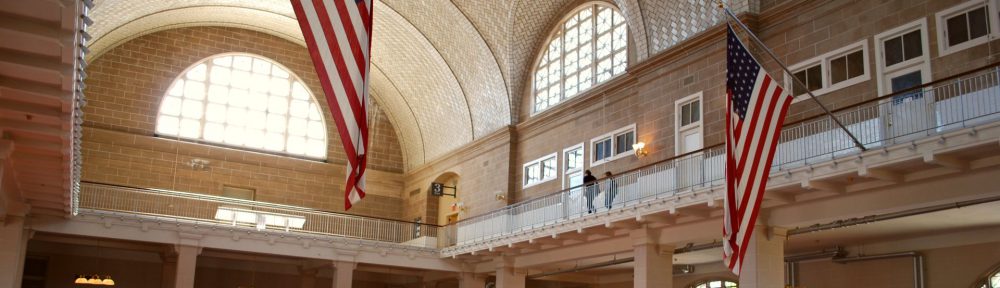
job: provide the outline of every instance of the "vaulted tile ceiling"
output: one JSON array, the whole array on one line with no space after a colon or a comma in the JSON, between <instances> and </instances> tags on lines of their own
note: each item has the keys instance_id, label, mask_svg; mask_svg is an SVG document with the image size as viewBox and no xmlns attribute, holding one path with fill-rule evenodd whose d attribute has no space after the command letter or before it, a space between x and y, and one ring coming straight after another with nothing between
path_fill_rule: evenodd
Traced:
<instances>
[{"instance_id":1,"label":"vaulted tile ceiling","mask_svg":"<svg viewBox=\"0 0 1000 288\"><path fill-rule=\"evenodd\" d=\"M518 121L518 107L537 53L554 25L572 8L573 0L375 0L374 14L371 90L374 99L389 117L396 129L407 168L414 168L445 155L459 147ZM144 0L96 0L91 14L96 23L88 30L92 36L90 60L118 45L139 36L171 28L198 26L224 26L245 28L275 35L305 45L290 4L287 0L190 0L168 1ZM635 55L642 60L718 22L722 16L711 1L614 0L628 19ZM738 10L756 10L756 0L731 0L731 6Z\"/></svg>"}]
</instances>

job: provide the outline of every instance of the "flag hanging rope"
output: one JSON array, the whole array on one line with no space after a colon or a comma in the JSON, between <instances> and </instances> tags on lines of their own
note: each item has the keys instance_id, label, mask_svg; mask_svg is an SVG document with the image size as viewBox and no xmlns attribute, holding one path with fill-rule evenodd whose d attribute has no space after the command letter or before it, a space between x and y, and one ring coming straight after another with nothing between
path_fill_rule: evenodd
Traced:
<instances>
[{"instance_id":1,"label":"flag hanging rope","mask_svg":"<svg viewBox=\"0 0 1000 288\"><path fill-rule=\"evenodd\" d=\"M367 153L369 141L368 120L369 77L372 24L372 0L290 0L301 29L343 145L347 162L347 176L345 188L345 211L349 209L365 197L365 172L367 164Z\"/></svg>"}]
</instances>

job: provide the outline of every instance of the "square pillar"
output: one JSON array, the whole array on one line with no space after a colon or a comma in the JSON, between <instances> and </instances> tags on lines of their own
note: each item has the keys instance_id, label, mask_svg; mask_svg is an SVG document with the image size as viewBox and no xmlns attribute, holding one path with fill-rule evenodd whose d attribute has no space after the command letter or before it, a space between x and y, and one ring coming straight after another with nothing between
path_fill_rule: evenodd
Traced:
<instances>
[{"instance_id":1,"label":"square pillar","mask_svg":"<svg viewBox=\"0 0 1000 288\"><path fill-rule=\"evenodd\" d=\"M748 248L743 261L739 284L740 288L745 288L784 287L785 283L784 272L784 246L787 235L787 229L783 228L769 227L759 224L755 226L754 232L748 244Z\"/></svg>"},{"instance_id":2,"label":"square pillar","mask_svg":"<svg viewBox=\"0 0 1000 288\"><path fill-rule=\"evenodd\" d=\"M0 287L20 287L29 233L24 228L24 217L11 215L7 215L0 224Z\"/></svg>"},{"instance_id":3,"label":"square pillar","mask_svg":"<svg viewBox=\"0 0 1000 288\"><path fill-rule=\"evenodd\" d=\"M496 288L526 288L526 281L525 274L520 272L515 269L511 259L498 259L496 266Z\"/></svg>"},{"instance_id":4,"label":"square pillar","mask_svg":"<svg viewBox=\"0 0 1000 288\"><path fill-rule=\"evenodd\" d=\"M634 261L633 284L635 288L669 288L673 287L673 255L674 247L671 245L659 245L655 232L648 229L637 229L630 233L633 243Z\"/></svg>"},{"instance_id":5,"label":"square pillar","mask_svg":"<svg viewBox=\"0 0 1000 288\"><path fill-rule=\"evenodd\" d=\"M470 272L461 272L459 276L459 288L485 288L486 284L484 277L479 277L475 274Z\"/></svg>"},{"instance_id":6,"label":"square pillar","mask_svg":"<svg viewBox=\"0 0 1000 288\"><path fill-rule=\"evenodd\" d=\"M352 287L353 278L353 274L357 264L356 262L340 261L333 261L334 270L333 281L333 288L348 288Z\"/></svg>"},{"instance_id":7,"label":"square pillar","mask_svg":"<svg viewBox=\"0 0 1000 288\"><path fill-rule=\"evenodd\" d=\"M175 248L177 255L176 267L173 281L175 288L193 288L195 281L195 274L198 255L202 252L202 247L185 245L176 245Z\"/></svg>"}]
</instances>

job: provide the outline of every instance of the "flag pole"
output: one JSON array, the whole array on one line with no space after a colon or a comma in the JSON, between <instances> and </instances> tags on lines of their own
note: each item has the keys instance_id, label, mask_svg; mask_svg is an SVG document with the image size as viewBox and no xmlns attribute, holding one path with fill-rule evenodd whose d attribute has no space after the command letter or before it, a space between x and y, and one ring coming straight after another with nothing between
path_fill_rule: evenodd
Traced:
<instances>
[{"instance_id":1,"label":"flag pole","mask_svg":"<svg viewBox=\"0 0 1000 288\"><path fill-rule=\"evenodd\" d=\"M810 97L851 139L856 146L863 151L867 150L864 146L841 122L837 117L835 117L827 107L821 103L808 86L795 76L779 58L743 23L739 19L730 9L724 6L723 1L718 0L717 3L733 21L731 22L736 22L739 27L749 35L751 39L761 47L783 70L788 75L793 79L794 83L799 85L804 88Z\"/></svg>"}]
</instances>

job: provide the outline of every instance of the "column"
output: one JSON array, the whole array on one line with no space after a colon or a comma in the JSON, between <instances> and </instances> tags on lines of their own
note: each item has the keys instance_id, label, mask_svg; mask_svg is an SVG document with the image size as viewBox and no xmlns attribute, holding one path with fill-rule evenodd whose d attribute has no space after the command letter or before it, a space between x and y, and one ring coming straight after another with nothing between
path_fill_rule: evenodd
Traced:
<instances>
[{"instance_id":1,"label":"column","mask_svg":"<svg viewBox=\"0 0 1000 288\"><path fill-rule=\"evenodd\" d=\"M179 288L190 288L194 287L196 266L197 262L197 257L200 253L202 249L201 247L185 245L176 245L175 250L177 254L176 271L174 275L174 287Z\"/></svg>"},{"instance_id":2,"label":"column","mask_svg":"<svg viewBox=\"0 0 1000 288\"><path fill-rule=\"evenodd\" d=\"M525 274L515 269L513 263L512 259L504 257L496 261L496 288L525 288Z\"/></svg>"},{"instance_id":3,"label":"column","mask_svg":"<svg viewBox=\"0 0 1000 288\"><path fill-rule=\"evenodd\" d=\"M787 228L768 227L759 223L754 230L754 234L748 244L748 250L745 255L743 261L739 284L741 288L784 287L784 245L787 235Z\"/></svg>"},{"instance_id":4,"label":"column","mask_svg":"<svg viewBox=\"0 0 1000 288\"><path fill-rule=\"evenodd\" d=\"M20 287L27 244L29 234L24 228L24 217L11 215L7 215L0 224L0 287Z\"/></svg>"},{"instance_id":5,"label":"column","mask_svg":"<svg viewBox=\"0 0 1000 288\"><path fill-rule=\"evenodd\" d=\"M645 228L636 230L630 233L633 242L634 258L633 286L637 288L669 288L673 287L673 255L674 247L671 245L660 245L654 231Z\"/></svg>"},{"instance_id":6,"label":"column","mask_svg":"<svg viewBox=\"0 0 1000 288\"><path fill-rule=\"evenodd\" d=\"M354 270L358 264L356 262L338 261L333 261L334 270L333 281L333 288L348 288L352 287L353 275Z\"/></svg>"},{"instance_id":7,"label":"column","mask_svg":"<svg viewBox=\"0 0 1000 288\"><path fill-rule=\"evenodd\" d=\"M475 274L470 272L461 272L459 276L459 288L484 288L486 285L484 277L479 277Z\"/></svg>"}]
</instances>

